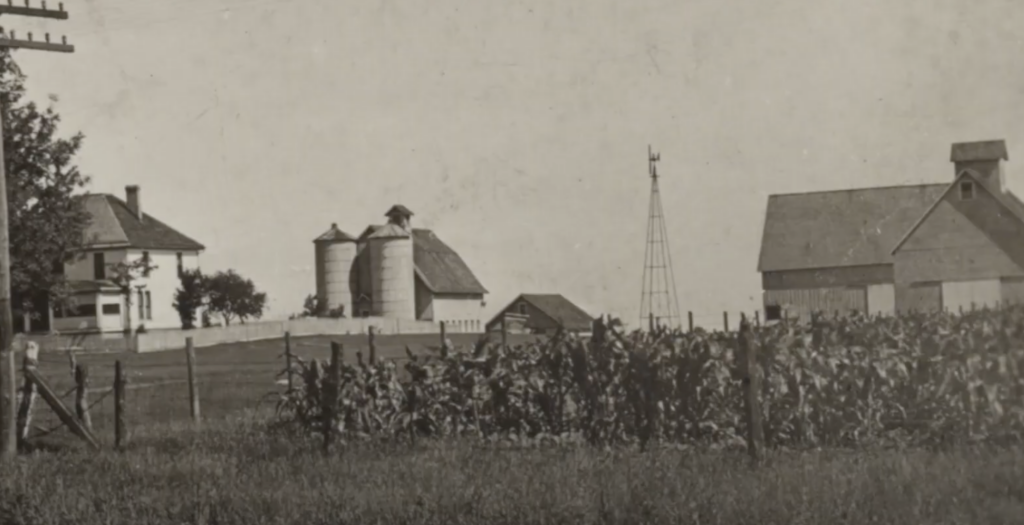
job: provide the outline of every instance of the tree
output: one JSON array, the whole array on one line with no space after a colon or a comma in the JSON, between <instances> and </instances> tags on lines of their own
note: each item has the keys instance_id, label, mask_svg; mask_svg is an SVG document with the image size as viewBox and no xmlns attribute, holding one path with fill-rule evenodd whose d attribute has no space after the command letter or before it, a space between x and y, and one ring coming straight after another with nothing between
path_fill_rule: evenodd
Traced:
<instances>
[{"instance_id":1,"label":"tree","mask_svg":"<svg viewBox=\"0 0 1024 525\"><path fill-rule=\"evenodd\" d=\"M106 265L110 268L110 279L120 290L125 299L125 317L126 323L125 332L130 333L132 329L132 320L131 315L132 309L133 283L141 277L158 268L151 264L148 258L143 257L129 262L120 262Z\"/></svg>"},{"instance_id":2,"label":"tree","mask_svg":"<svg viewBox=\"0 0 1024 525\"><path fill-rule=\"evenodd\" d=\"M322 316L332 318L345 318L345 312L344 305L339 305L332 309L325 311L322 310L319 298L316 294L308 294L304 301L303 313L297 315L293 315L292 318L299 318L318 317Z\"/></svg>"},{"instance_id":3,"label":"tree","mask_svg":"<svg viewBox=\"0 0 1024 525\"><path fill-rule=\"evenodd\" d=\"M176 290L173 305L178 312L181 320L183 329L194 329L197 311L204 306L207 296L207 277L198 269L183 270L179 278L182 286Z\"/></svg>"},{"instance_id":4,"label":"tree","mask_svg":"<svg viewBox=\"0 0 1024 525\"><path fill-rule=\"evenodd\" d=\"M18 314L31 312L31 304L41 307L44 301L63 306L70 294L63 272L64 264L73 260L80 252L90 217L76 191L84 189L90 181L71 162L80 148L84 137L79 133L66 139L56 137L60 118L51 105L44 110L25 98L25 76L6 49L0 49L0 106L3 110L3 141L9 213L12 306ZM56 102L56 97L50 96L50 103Z\"/></svg>"},{"instance_id":5,"label":"tree","mask_svg":"<svg viewBox=\"0 0 1024 525\"><path fill-rule=\"evenodd\" d=\"M266 301L266 294L257 291L252 281L244 278L232 269L225 272L218 272L206 280L207 308L211 313L220 315L224 321L226 325L230 325L232 319L237 318L243 325L247 319L252 318L258 319L262 316Z\"/></svg>"}]
</instances>

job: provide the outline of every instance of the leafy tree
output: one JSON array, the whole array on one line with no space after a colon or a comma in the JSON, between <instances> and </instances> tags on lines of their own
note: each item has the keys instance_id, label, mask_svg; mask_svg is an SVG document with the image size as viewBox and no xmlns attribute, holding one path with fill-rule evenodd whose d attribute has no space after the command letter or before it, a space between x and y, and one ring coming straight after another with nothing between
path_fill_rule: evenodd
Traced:
<instances>
[{"instance_id":1,"label":"leafy tree","mask_svg":"<svg viewBox=\"0 0 1024 525\"><path fill-rule=\"evenodd\" d=\"M332 309L323 312L318 296L315 294L308 294L304 301L303 312L297 315L293 315L292 318L303 318L324 316L331 318L345 318L345 310L343 305L339 305Z\"/></svg>"},{"instance_id":2,"label":"leafy tree","mask_svg":"<svg viewBox=\"0 0 1024 525\"><path fill-rule=\"evenodd\" d=\"M318 315L319 311L319 297L315 294L310 294L305 298L303 311L300 317L314 317Z\"/></svg>"},{"instance_id":3,"label":"leafy tree","mask_svg":"<svg viewBox=\"0 0 1024 525\"><path fill-rule=\"evenodd\" d=\"M132 313L133 283L141 277L158 268L151 264L148 258L140 258L127 262L121 262L108 264L110 279L120 290L125 299L125 313L126 324L125 331L130 333L132 329Z\"/></svg>"},{"instance_id":4,"label":"leafy tree","mask_svg":"<svg viewBox=\"0 0 1024 525\"><path fill-rule=\"evenodd\" d=\"M179 278L181 285L176 291L173 305L179 314L184 329L195 329L196 315L197 311L205 305L207 294L207 279L198 268L183 271Z\"/></svg>"},{"instance_id":5,"label":"leafy tree","mask_svg":"<svg viewBox=\"0 0 1024 525\"><path fill-rule=\"evenodd\" d=\"M0 106L3 110L3 147L8 197L11 266L11 286L13 305L19 315L30 310L32 302L40 306L46 301L62 306L70 295L62 266L79 254L90 218L76 192L85 188L90 181L73 164L73 158L79 150L84 137L81 133L65 139L56 136L60 118L52 106L42 109L34 102L26 100L25 77L7 50L0 50ZM56 102L56 97L50 96L50 103Z\"/></svg>"},{"instance_id":6,"label":"leafy tree","mask_svg":"<svg viewBox=\"0 0 1024 525\"><path fill-rule=\"evenodd\" d=\"M243 277L231 269L224 272L219 272L207 278L206 284L207 302L207 309L213 314L221 315L226 325L230 325L232 319L237 318L243 325L247 319L252 318L258 319L262 316L266 301L266 293L258 292L252 281Z\"/></svg>"}]
</instances>

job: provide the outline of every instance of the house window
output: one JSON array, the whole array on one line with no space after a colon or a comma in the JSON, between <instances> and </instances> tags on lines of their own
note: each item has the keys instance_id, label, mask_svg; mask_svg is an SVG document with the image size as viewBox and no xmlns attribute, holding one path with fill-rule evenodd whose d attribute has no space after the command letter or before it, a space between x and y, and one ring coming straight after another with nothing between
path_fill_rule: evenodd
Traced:
<instances>
[{"instance_id":1,"label":"house window","mask_svg":"<svg viewBox=\"0 0 1024 525\"><path fill-rule=\"evenodd\" d=\"M176 255L177 268L177 272L179 279L183 275L184 271L183 264L183 255L181 252L177 252Z\"/></svg>"},{"instance_id":2,"label":"house window","mask_svg":"<svg viewBox=\"0 0 1024 525\"><path fill-rule=\"evenodd\" d=\"M65 314L66 317L94 317L97 311L95 304L81 304L69 309Z\"/></svg>"},{"instance_id":3,"label":"house window","mask_svg":"<svg viewBox=\"0 0 1024 525\"><path fill-rule=\"evenodd\" d=\"M146 320L152 320L152 307L150 290L145 292L146 316Z\"/></svg>"},{"instance_id":4,"label":"house window","mask_svg":"<svg viewBox=\"0 0 1024 525\"><path fill-rule=\"evenodd\" d=\"M782 313L780 305L765 305L765 321L777 321L782 319Z\"/></svg>"},{"instance_id":5,"label":"house window","mask_svg":"<svg viewBox=\"0 0 1024 525\"><path fill-rule=\"evenodd\" d=\"M142 251L142 258L144 262L143 269L143 277L149 277L150 273L150 255L148 251Z\"/></svg>"},{"instance_id":6,"label":"house window","mask_svg":"<svg viewBox=\"0 0 1024 525\"><path fill-rule=\"evenodd\" d=\"M525 302L521 302L518 306L518 313L522 315L527 315L527 306Z\"/></svg>"},{"instance_id":7,"label":"house window","mask_svg":"<svg viewBox=\"0 0 1024 525\"><path fill-rule=\"evenodd\" d=\"M138 292L138 314L139 320L145 320L145 296L143 290L139 289Z\"/></svg>"},{"instance_id":8,"label":"house window","mask_svg":"<svg viewBox=\"0 0 1024 525\"><path fill-rule=\"evenodd\" d=\"M120 304L113 303L115 304L102 304L102 311L104 315L120 315L121 310L120 309Z\"/></svg>"},{"instance_id":9,"label":"house window","mask_svg":"<svg viewBox=\"0 0 1024 525\"><path fill-rule=\"evenodd\" d=\"M101 252L93 254L94 278L96 280L102 280L106 279L106 271L105 254Z\"/></svg>"},{"instance_id":10,"label":"house window","mask_svg":"<svg viewBox=\"0 0 1024 525\"><path fill-rule=\"evenodd\" d=\"M975 190L973 181L962 181L959 186L960 192L960 196L961 200L972 200L974 197Z\"/></svg>"}]
</instances>

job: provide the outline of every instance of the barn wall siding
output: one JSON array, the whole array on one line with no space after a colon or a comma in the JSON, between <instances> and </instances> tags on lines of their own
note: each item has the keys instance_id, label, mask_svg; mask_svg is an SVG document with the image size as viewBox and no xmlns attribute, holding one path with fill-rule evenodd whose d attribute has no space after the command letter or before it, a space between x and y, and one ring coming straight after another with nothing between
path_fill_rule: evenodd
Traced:
<instances>
[{"instance_id":1,"label":"barn wall siding","mask_svg":"<svg viewBox=\"0 0 1024 525\"><path fill-rule=\"evenodd\" d=\"M791 318L796 317L801 321L809 321L813 312L822 312L830 315L837 311L841 314L849 313L854 311L861 312L867 312L867 302L866 289L862 287L834 287L828 288L789 290L765 290L764 295L765 305L779 305L783 307L787 316Z\"/></svg>"},{"instance_id":2,"label":"barn wall siding","mask_svg":"<svg viewBox=\"0 0 1024 525\"><path fill-rule=\"evenodd\" d=\"M762 274L762 285L764 290L789 290L823 288L842 286L863 286L894 282L893 265L889 264L873 265L781 271L775 272L766 272Z\"/></svg>"}]
</instances>

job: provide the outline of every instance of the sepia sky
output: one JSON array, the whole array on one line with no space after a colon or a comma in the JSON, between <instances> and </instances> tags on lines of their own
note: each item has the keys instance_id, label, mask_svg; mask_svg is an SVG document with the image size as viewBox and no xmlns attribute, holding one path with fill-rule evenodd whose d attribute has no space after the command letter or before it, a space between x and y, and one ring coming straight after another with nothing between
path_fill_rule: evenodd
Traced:
<instances>
[{"instance_id":1,"label":"sepia sky","mask_svg":"<svg viewBox=\"0 0 1024 525\"><path fill-rule=\"evenodd\" d=\"M394 0L64 0L72 19L62 22L3 17L4 28L67 35L78 51L72 55L22 51L16 55L37 98L56 93L65 134L80 130L87 136L78 165L93 178L92 191L123 195L125 184L140 184L144 209L205 244L204 270L235 268L269 293L274 318L301 310L303 296L315 290L312 240L334 222L354 236L398 202L414 211L413 225L430 228L460 253L488 289L488 316L521 292L560 292L595 314L614 313L631 322L638 316L649 190L646 159L648 143L661 153L662 193L681 307L706 325L719 323L722 309L753 312L761 299L756 263L768 194L951 180L950 142L1000 138L1008 140L1010 188L1024 188L1014 159L1024 157L1024 11L1011 0L778 0L766 2L731 0L501 0L405 2Z\"/></svg>"}]
</instances>

